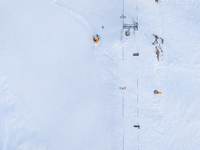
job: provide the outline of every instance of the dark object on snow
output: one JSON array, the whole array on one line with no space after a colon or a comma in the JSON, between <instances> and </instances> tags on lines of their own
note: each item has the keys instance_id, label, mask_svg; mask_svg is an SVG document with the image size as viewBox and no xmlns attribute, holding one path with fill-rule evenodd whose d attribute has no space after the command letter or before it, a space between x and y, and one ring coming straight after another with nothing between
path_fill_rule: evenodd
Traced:
<instances>
[{"instance_id":1,"label":"dark object on snow","mask_svg":"<svg viewBox=\"0 0 200 150\"><path fill-rule=\"evenodd\" d=\"M158 0L155 0L155 2L158 2Z\"/></svg>"},{"instance_id":2,"label":"dark object on snow","mask_svg":"<svg viewBox=\"0 0 200 150\"><path fill-rule=\"evenodd\" d=\"M160 94L162 93L156 90L154 90L154 94Z\"/></svg>"},{"instance_id":3,"label":"dark object on snow","mask_svg":"<svg viewBox=\"0 0 200 150\"><path fill-rule=\"evenodd\" d=\"M104 28L104 26L101 27Z\"/></svg>"},{"instance_id":4,"label":"dark object on snow","mask_svg":"<svg viewBox=\"0 0 200 150\"><path fill-rule=\"evenodd\" d=\"M119 17L122 18L123 18L123 19L127 17L122 14L123 15Z\"/></svg>"},{"instance_id":5,"label":"dark object on snow","mask_svg":"<svg viewBox=\"0 0 200 150\"><path fill-rule=\"evenodd\" d=\"M125 87L119 87L119 89L124 90L127 88Z\"/></svg>"},{"instance_id":6,"label":"dark object on snow","mask_svg":"<svg viewBox=\"0 0 200 150\"><path fill-rule=\"evenodd\" d=\"M136 128L140 129L140 125L134 125L134 127L138 127Z\"/></svg>"},{"instance_id":7,"label":"dark object on snow","mask_svg":"<svg viewBox=\"0 0 200 150\"><path fill-rule=\"evenodd\" d=\"M133 56L139 56L139 53L133 53Z\"/></svg>"}]
</instances>

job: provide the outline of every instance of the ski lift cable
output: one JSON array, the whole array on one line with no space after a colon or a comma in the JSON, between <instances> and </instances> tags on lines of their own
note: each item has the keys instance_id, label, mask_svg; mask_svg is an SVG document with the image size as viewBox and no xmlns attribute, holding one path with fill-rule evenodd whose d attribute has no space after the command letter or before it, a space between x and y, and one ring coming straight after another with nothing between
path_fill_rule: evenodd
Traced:
<instances>
[{"instance_id":1,"label":"ski lift cable","mask_svg":"<svg viewBox=\"0 0 200 150\"><path fill-rule=\"evenodd\" d=\"M139 82L138 78L139 70L139 59L137 56L137 64L136 62L137 68L137 120L138 126L140 124L139 121L140 116L139 115ZM136 16L133 18L136 18L136 22L138 23L138 0L136 0L135 11L134 15ZM136 35L134 39L136 41L134 41L136 46L135 48L138 55L139 54L138 47L138 39ZM140 133L138 129L138 150L139 150L140 140Z\"/></svg>"}]
</instances>

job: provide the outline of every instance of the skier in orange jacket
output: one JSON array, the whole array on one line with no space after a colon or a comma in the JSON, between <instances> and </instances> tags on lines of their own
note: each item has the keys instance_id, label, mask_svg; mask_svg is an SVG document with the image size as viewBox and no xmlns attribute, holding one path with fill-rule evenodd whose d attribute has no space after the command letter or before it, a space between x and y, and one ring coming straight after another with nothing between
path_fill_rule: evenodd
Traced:
<instances>
[{"instance_id":1,"label":"skier in orange jacket","mask_svg":"<svg viewBox=\"0 0 200 150\"><path fill-rule=\"evenodd\" d=\"M97 34L95 38L94 35L92 38L94 42L94 43L98 43L99 37Z\"/></svg>"}]
</instances>

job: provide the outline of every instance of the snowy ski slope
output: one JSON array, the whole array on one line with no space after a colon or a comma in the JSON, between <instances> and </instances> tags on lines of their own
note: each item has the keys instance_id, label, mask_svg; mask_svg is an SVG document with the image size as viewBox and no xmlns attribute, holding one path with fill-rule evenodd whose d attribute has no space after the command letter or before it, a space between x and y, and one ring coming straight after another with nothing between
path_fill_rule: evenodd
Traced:
<instances>
[{"instance_id":1,"label":"snowy ski slope","mask_svg":"<svg viewBox=\"0 0 200 150\"><path fill-rule=\"evenodd\" d=\"M199 17L200 11L200 0L161 0L157 3L153 0L119 0L115 1L97 0L14 0L0 0L0 132L0 149L5 150L126 150L200 150L200 87L200 21ZM131 30L130 36L125 36L126 29L123 29L123 20L119 17L124 13L125 17L124 23L130 24L138 21L138 31ZM92 37L95 33L100 35L100 40L98 44L93 44ZM161 91L161 95L152 94L155 89ZM140 129L132 127L140 124ZM139 57L132 55L138 52ZM118 89L126 86L125 90ZM158 36L157 41L154 35Z\"/></svg>"}]
</instances>

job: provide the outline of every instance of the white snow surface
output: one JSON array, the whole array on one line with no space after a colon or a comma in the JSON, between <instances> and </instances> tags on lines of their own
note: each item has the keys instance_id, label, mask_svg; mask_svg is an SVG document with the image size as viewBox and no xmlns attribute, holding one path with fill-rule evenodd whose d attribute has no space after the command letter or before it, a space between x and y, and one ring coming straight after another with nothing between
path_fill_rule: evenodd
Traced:
<instances>
[{"instance_id":1,"label":"white snow surface","mask_svg":"<svg viewBox=\"0 0 200 150\"><path fill-rule=\"evenodd\" d=\"M136 150L200 150L200 23L200 0L161 0L157 3L153 0L120 0L114 1L98 0L0 0L0 7L0 141L0 149L5 150ZM124 6L125 23L133 23L138 20L138 31L131 30L131 36L124 36L123 21L120 17L123 13ZM162 49L159 61L157 60L153 34L164 39L163 44L159 43ZM94 34L99 34L100 40L98 44L93 43L92 38ZM153 93L154 89L161 91L161 96ZM139 52L139 57L132 57L135 52ZM140 129L134 128L133 125L140 125ZM126 87L126 90L120 90L119 87Z\"/></svg>"}]
</instances>

